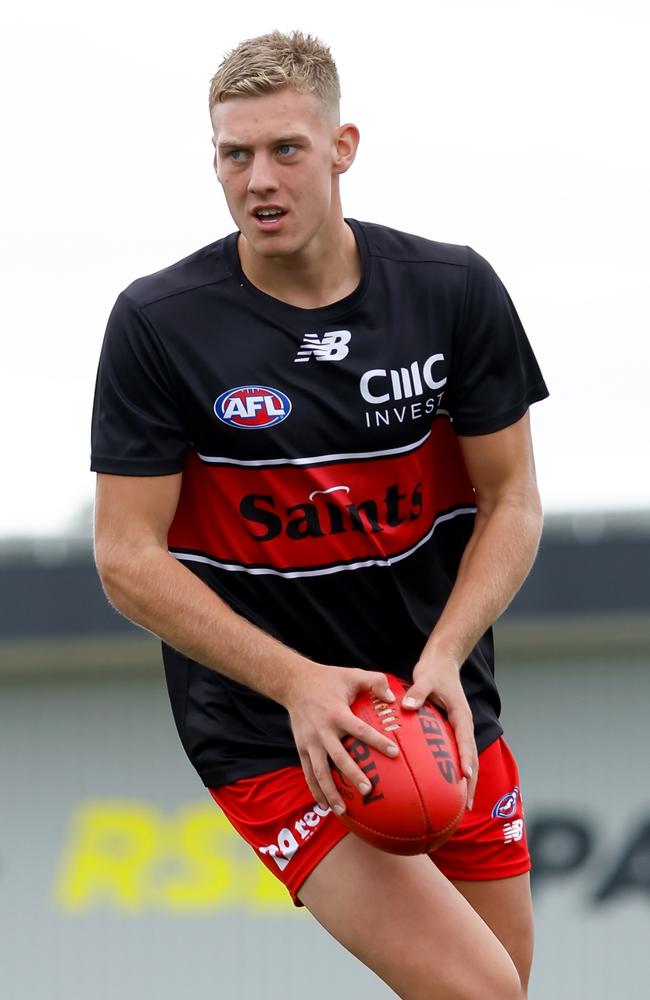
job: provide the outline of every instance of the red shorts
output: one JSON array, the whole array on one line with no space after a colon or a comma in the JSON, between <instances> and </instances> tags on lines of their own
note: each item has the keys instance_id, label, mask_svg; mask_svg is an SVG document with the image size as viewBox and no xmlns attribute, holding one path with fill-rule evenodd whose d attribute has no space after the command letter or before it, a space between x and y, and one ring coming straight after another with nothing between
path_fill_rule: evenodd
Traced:
<instances>
[{"instance_id":1,"label":"red shorts","mask_svg":"<svg viewBox=\"0 0 650 1000\"><path fill-rule=\"evenodd\" d=\"M233 826L249 844L273 874L285 884L296 905L302 905L296 895L300 887L326 854L349 832L332 812L315 805L301 767L292 766L259 776L245 779L209 791ZM527 843L517 763L502 736L479 755L479 774L472 812L466 812L456 832L431 858L444 875L453 880L488 880L512 877L529 871L531 866Z\"/></svg>"}]
</instances>

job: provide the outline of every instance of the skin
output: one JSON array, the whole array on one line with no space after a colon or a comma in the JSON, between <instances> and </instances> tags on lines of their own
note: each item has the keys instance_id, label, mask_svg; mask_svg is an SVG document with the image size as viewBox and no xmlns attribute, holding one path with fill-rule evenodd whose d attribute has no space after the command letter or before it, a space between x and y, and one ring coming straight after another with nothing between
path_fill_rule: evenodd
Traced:
<instances>
[{"instance_id":1,"label":"skin","mask_svg":"<svg viewBox=\"0 0 650 1000\"><path fill-rule=\"evenodd\" d=\"M453 880L453 884L480 916L507 951L515 966L520 980L522 998L527 997L533 955L534 929L530 887L530 873L506 879L481 881Z\"/></svg>"},{"instance_id":2,"label":"skin","mask_svg":"<svg viewBox=\"0 0 650 1000\"><path fill-rule=\"evenodd\" d=\"M362 792L369 788L362 772L341 745L348 733L385 753L397 754L397 746L355 717L349 707L362 688L393 701L383 673L336 667L307 659L243 619L167 551L167 535L178 501L182 476L135 477L98 474L94 531L96 562L107 597L118 610L189 657L268 696L286 707L305 775L315 800L339 813L346 809L332 781L328 756ZM524 998L532 951L532 920L528 876L489 882L449 883L428 859L400 858L382 854L349 835L329 853L300 889L303 901L328 930L406 998ZM257 97L229 99L213 109L214 167L239 233L238 248L246 278L267 294L305 309L332 303L354 291L361 274L356 242L342 215L338 179L353 163L360 135L355 125L343 124L313 96L286 89ZM413 684L402 700L406 708L418 708L428 696L446 709L457 740L471 806L479 771L471 712L460 682L459 669L478 639L507 606L530 570L539 542L542 518L536 483L528 414L498 433L458 439L476 493L478 514L448 602L413 670ZM263 229L250 214L256 206L273 204L286 211L280 225ZM371 901L372 934L358 912ZM397 921L394 906L397 897L412 916ZM395 895L383 891L394 884Z\"/></svg>"},{"instance_id":3,"label":"skin","mask_svg":"<svg viewBox=\"0 0 650 1000\"><path fill-rule=\"evenodd\" d=\"M216 105L212 113L215 170L231 214L240 232L238 247L243 271L253 284L277 298L307 309L331 303L352 292L361 278L360 261L354 237L343 218L338 179L354 163L360 133L354 124L338 125L335 113L312 96L285 89L257 97L235 98ZM256 205L272 203L288 211L280 231L261 231L249 214Z\"/></svg>"},{"instance_id":4,"label":"skin","mask_svg":"<svg viewBox=\"0 0 650 1000\"><path fill-rule=\"evenodd\" d=\"M527 996L526 985L530 962L523 933L513 924L520 917L527 928L530 922L525 890L528 876L483 883L470 882L467 894L465 882L454 886L426 856L400 857L376 850L349 834L316 866L299 891L300 899L326 930L389 985L402 1000L522 1000ZM509 914L501 913L504 906L509 908Z\"/></svg>"}]
</instances>

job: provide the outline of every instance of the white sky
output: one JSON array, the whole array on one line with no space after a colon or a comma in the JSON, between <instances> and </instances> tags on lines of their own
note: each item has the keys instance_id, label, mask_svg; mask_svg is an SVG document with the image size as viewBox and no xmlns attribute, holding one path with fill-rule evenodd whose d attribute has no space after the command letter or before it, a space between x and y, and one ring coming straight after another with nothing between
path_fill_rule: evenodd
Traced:
<instances>
[{"instance_id":1,"label":"white sky","mask_svg":"<svg viewBox=\"0 0 650 1000\"><path fill-rule=\"evenodd\" d=\"M2 125L0 263L2 271L0 415L4 464L0 534L59 532L92 496L95 477L88 471L90 414L96 365L108 314L118 292L135 278L166 266L234 229L213 172L207 97L209 81L224 54L240 40L273 29L311 31L330 44L342 77L342 114L361 128L362 140L356 164L343 181L344 214L452 243L469 244L493 264L515 302L552 394L532 410L540 487L547 510L650 507L648 416L650 230L648 110L650 22L645 1L435 0L389 4L335 0L313 5L292 0L235 4L190 0L181 4L147 0L33 2L0 17L0 106Z\"/></svg>"}]
</instances>

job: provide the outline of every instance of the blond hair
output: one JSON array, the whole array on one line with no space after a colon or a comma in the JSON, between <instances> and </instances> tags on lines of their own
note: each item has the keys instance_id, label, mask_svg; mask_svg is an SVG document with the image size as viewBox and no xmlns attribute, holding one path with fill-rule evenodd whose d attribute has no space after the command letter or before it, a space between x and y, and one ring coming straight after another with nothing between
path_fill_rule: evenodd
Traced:
<instances>
[{"instance_id":1,"label":"blond hair","mask_svg":"<svg viewBox=\"0 0 650 1000\"><path fill-rule=\"evenodd\" d=\"M274 31L264 35L243 41L227 54L210 82L209 99L210 115L217 104L233 97L255 96L288 87L315 96L330 113L338 116L340 87L337 69L328 47L314 36L295 31L288 34Z\"/></svg>"}]
</instances>

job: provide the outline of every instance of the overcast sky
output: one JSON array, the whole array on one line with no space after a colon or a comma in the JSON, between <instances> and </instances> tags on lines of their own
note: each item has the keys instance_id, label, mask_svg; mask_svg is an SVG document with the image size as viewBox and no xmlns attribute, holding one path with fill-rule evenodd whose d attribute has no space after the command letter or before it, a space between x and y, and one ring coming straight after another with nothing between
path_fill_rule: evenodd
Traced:
<instances>
[{"instance_id":1,"label":"overcast sky","mask_svg":"<svg viewBox=\"0 0 650 1000\"><path fill-rule=\"evenodd\" d=\"M95 488L89 465L89 424L96 365L108 314L119 292L136 277L158 270L235 229L213 174L208 84L224 53L242 39L276 28L314 32L330 45L342 76L342 119L357 123L363 136L356 164L343 180L344 213L446 242L470 245L492 263L511 294L549 385L552 397L532 408L540 489L547 510L650 507L648 371L650 367L649 307L650 239L648 104L649 19L647 2L442 0L385 4L333 0L320 4L282 0L236 4L142 0L89 3L34 1L0 19L0 68L3 147L1 197L2 337L0 411L4 465L0 535L64 531Z\"/></svg>"}]
</instances>

